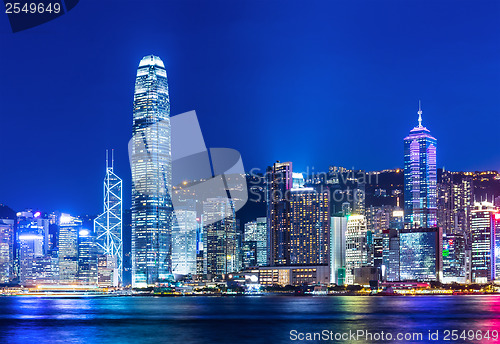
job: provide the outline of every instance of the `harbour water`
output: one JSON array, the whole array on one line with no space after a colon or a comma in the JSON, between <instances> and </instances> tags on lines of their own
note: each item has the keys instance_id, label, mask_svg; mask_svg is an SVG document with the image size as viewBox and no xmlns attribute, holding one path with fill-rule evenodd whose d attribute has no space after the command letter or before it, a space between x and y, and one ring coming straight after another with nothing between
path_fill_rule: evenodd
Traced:
<instances>
[{"instance_id":1,"label":"harbour water","mask_svg":"<svg viewBox=\"0 0 500 344\"><path fill-rule=\"evenodd\" d=\"M476 295L472 296L428 296L408 297L338 296L310 297L278 296L232 297L118 297L67 299L28 297L0 297L0 343L224 343L311 343L315 342L338 343L499 343L492 335L494 330L500 331L500 295ZM353 339L352 332L364 331L376 336L383 332L385 337L378 340L360 337ZM422 333L421 339L415 334L411 340L397 340L396 335ZM446 331L458 330L453 333L464 337L453 340L451 331L445 341ZM309 337L317 340L306 341L307 335L322 334L323 338ZM348 339L343 333L352 334ZM392 340L387 339L388 334L392 335ZM479 331L483 338L478 339ZM431 333L434 339L428 338Z\"/></svg>"}]
</instances>

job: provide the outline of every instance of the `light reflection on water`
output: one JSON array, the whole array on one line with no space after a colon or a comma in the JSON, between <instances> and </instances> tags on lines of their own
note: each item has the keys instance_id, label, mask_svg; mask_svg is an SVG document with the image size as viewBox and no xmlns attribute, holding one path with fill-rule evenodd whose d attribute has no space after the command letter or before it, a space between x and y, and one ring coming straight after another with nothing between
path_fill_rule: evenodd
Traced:
<instances>
[{"instance_id":1,"label":"light reflection on water","mask_svg":"<svg viewBox=\"0 0 500 344\"><path fill-rule=\"evenodd\" d=\"M290 330L301 332L319 332L325 329L337 332L364 330L375 332L422 332L425 340L428 331L460 330L491 330L500 328L500 296L486 296L357 297L344 296L326 297L296 297L276 296L254 297L179 297L173 298L129 297L64 299L17 297L0 297L0 342L5 343L290 343ZM424 340L418 343L431 342Z\"/></svg>"}]
</instances>

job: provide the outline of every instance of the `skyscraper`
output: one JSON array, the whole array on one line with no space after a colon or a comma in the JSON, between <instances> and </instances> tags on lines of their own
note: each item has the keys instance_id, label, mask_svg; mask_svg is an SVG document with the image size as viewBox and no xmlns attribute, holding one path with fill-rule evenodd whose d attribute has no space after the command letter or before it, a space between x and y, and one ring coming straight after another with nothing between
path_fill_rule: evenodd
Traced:
<instances>
[{"instance_id":1,"label":"skyscraper","mask_svg":"<svg viewBox=\"0 0 500 344\"><path fill-rule=\"evenodd\" d=\"M85 229L81 229L78 234L78 280L81 284L88 285L96 285L97 283L98 274L97 267L98 247L96 243L96 238L95 233L89 230Z\"/></svg>"},{"instance_id":2,"label":"skyscraper","mask_svg":"<svg viewBox=\"0 0 500 344\"><path fill-rule=\"evenodd\" d=\"M198 223L195 210L181 209L176 209L172 232L172 264L173 273L177 275L192 275L196 274L197 242L197 237Z\"/></svg>"},{"instance_id":3,"label":"skyscraper","mask_svg":"<svg viewBox=\"0 0 500 344\"><path fill-rule=\"evenodd\" d=\"M329 195L328 190L318 192L313 188L303 188L291 189L290 198L290 265L325 265L329 263L330 208Z\"/></svg>"},{"instance_id":4,"label":"skyscraper","mask_svg":"<svg viewBox=\"0 0 500 344\"><path fill-rule=\"evenodd\" d=\"M46 281L52 278L51 260L48 256L49 238L49 220L41 217L40 212L25 211L17 213L17 256L19 263L19 280L22 285L35 285L40 282Z\"/></svg>"},{"instance_id":5,"label":"skyscraper","mask_svg":"<svg viewBox=\"0 0 500 344\"><path fill-rule=\"evenodd\" d=\"M404 200L405 222L408 227L421 227L426 228L437 226L437 216L436 211L437 205L436 184L437 186L436 153L437 141L426 127L422 126L422 113L420 104L419 102L418 119L418 125L411 130L409 135L404 140Z\"/></svg>"},{"instance_id":6,"label":"skyscraper","mask_svg":"<svg viewBox=\"0 0 500 344\"><path fill-rule=\"evenodd\" d=\"M59 255L59 279L61 284L71 284L76 283L78 271L78 239L79 233L82 229L82 221L79 219L66 214L61 214L59 221L59 235L58 239Z\"/></svg>"},{"instance_id":7,"label":"skyscraper","mask_svg":"<svg viewBox=\"0 0 500 344\"><path fill-rule=\"evenodd\" d=\"M106 172L104 180L104 212L97 217L94 221L94 232L96 235L96 243L100 254L116 256L119 277L118 278L119 284L122 284L123 261L122 220L122 181L113 171L114 164L113 151L112 152L111 164L109 164L108 157L108 152L106 152Z\"/></svg>"},{"instance_id":8,"label":"skyscraper","mask_svg":"<svg viewBox=\"0 0 500 344\"><path fill-rule=\"evenodd\" d=\"M268 258L270 266L283 265L290 265L290 204L289 200L290 192L293 184L292 171L292 162L286 162L282 163L276 162L272 167L268 167L266 175L267 179L267 211L268 233Z\"/></svg>"},{"instance_id":9,"label":"skyscraper","mask_svg":"<svg viewBox=\"0 0 500 344\"><path fill-rule=\"evenodd\" d=\"M336 216L331 218L330 241L330 281L339 285L345 284L345 271L346 249L346 244L347 216Z\"/></svg>"},{"instance_id":10,"label":"skyscraper","mask_svg":"<svg viewBox=\"0 0 500 344\"><path fill-rule=\"evenodd\" d=\"M370 255L368 241L368 235L365 216L361 215L350 215L347 222L346 239L346 256L345 260L346 270L346 275L345 284L354 284L354 269L369 266Z\"/></svg>"},{"instance_id":11,"label":"skyscraper","mask_svg":"<svg viewBox=\"0 0 500 344\"><path fill-rule=\"evenodd\" d=\"M443 234L443 283L450 283L454 282L461 283L467 283L466 262L466 238L461 234Z\"/></svg>"},{"instance_id":12,"label":"skyscraper","mask_svg":"<svg viewBox=\"0 0 500 344\"><path fill-rule=\"evenodd\" d=\"M232 272L234 272L238 269L237 265L238 259L237 255L239 255L236 234L236 221L234 208L231 200L227 198L208 198L203 204L203 223L208 223L204 226L205 238L204 247L207 265L207 273L213 277Z\"/></svg>"},{"instance_id":13,"label":"skyscraper","mask_svg":"<svg viewBox=\"0 0 500 344\"><path fill-rule=\"evenodd\" d=\"M14 220L10 219L0 219L0 283L9 283L15 277L14 272Z\"/></svg>"},{"instance_id":14,"label":"skyscraper","mask_svg":"<svg viewBox=\"0 0 500 344\"><path fill-rule=\"evenodd\" d=\"M267 224L266 226L267 219L264 217L260 217L253 221L249 222L244 225L244 241L255 241L257 246L256 251L257 266L263 266L267 265Z\"/></svg>"},{"instance_id":15,"label":"skyscraper","mask_svg":"<svg viewBox=\"0 0 500 344\"><path fill-rule=\"evenodd\" d=\"M383 243L384 247L383 258L383 264L385 267L386 271L383 275L387 281L400 281L400 241L399 234L397 229L388 229L383 231Z\"/></svg>"},{"instance_id":16,"label":"skyscraper","mask_svg":"<svg viewBox=\"0 0 500 344\"><path fill-rule=\"evenodd\" d=\"M443 170L437 188L437 225L443 229L443 233L453 235L458 234L464 236L468 241L470 234L471 210L473 204L473 193L474 189L472 172L452 172Z\"/></svg>"},{"instance_id":17,"label":"skyscraper","mask_svg":"<svg viewBox=\"0 0 500 344\"><path fill-rule=\"evenodd\" d=\"M172 176L170 109L167 75L163 61L158 56L148 55L141 60L137 71L134 96L133 125L133 139L129 148L132 174L132 287L144 287L165 281L170 277L172 272L171 255L172 204L170 195Z\"/></svg>"}]
</instances>

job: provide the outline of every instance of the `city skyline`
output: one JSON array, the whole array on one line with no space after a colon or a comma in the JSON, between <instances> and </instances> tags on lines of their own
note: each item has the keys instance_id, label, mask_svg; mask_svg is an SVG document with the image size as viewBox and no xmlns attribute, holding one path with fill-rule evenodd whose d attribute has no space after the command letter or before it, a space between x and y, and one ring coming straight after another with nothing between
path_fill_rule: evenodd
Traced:
<instances>
[{"instance_id":1,"label":"city skyline","mask_svg":"<svg viewBox=\"0 0 500 344\"><path fill-rule=\"evenodd\" d=\"M0 55L1 62L12 67L1 72L7 86L0 97L4 105L2 126L16 128L21 117L25 124L22 136L15 130L7 131L0 137L2 161L16 161L17 169L4 169L0 183L4 202L16 209L39 206L44 209L58 209L72 213L100 211L99 192L93 187L101 177L101 151L115 148L117 174L124 177L124 190L131 187L126 148L130 135L127 120L132 110L131 95L136 61L150 52L163 57L171 82L172 115L195 109L209 146L233 147L241 152L246 166L264 168L271 160L293 161L297 170L304 170L307 163L322 171L330 164L369 170L402 167L400 137L414 117L417 100L421 99L427 125L441 141L439 166L452 170L475 170L498 169L499 157L494 147L495 128L500 126L496 96L499 92L498 44L499 30L494 19L500 4L486 1L481 7L465 4L457 6L425 1L400 3L390 1L379 4L327 4L316 7L290 5L282 10L276 3L270 5L278 15L262 17L263 4L224 6L217 2L203 7L208 17L188 14L186 4L158 3L158 11L152 14L125 3L119 10L152 17L146 38L137 34L141 28L116 14L110 26L107 14L117 10L106 3L88 28L89 5L80 5L66 15L42 26L5 37L5 48ZM291 141L286 145L279 144L300 127L304 142ZM483 149L474 149L464 137L476 138ZM43 166L35 174L30 167L34 160ZM160 13L170 13L172 20L162 21ZM87 45L80 45L83 31L88 35ZM130 197L124 197L124 208L130 208ZM386 154L376 154L374 145L385 150ZM327 141L332 150L325 152L322 148ZM72 174L63 173L65 168L72 169ZM4 17L0 30L8 23ZM26 90L19 80L31 87ZM38 59L31 59L36 50Z\"/></svg>"},{"instance_id":2,"label":"city skyline","mask_svg":"<svg viewBox=\"0 0 500 344\"><path fill-rule=\"evenodd\" d=\"M500 273L497 262L500 242L499 222L500 196L492 198L492 202L477 202L472 183L482 183L468 174L443 171L439 181L436 167L437 140L422 123L422 106L418 105L418 123L404 139L404 170L384 171L391 183L379 181L379 172L368 172L331 165L327 173L312 175L295 172L291 161L273 163L262 177L260 193L265 196L266 219L262 207L252 220L244 222L236 214L237 204L246 201L247 183L241 184L234 180L237 172L227 173L218 163L217 153L213 153L216 174L211 180L192 184L184 178L199 165L179 170L176 180L183 182L173 187L172 131L179 135L170 114L170 99L167 74L162 58L146 54L138 64L135 84L132 135L129 150L133 184L130 226L131 259L127 265L123 264L122 180L114 172L114 151L106 152L106 173L104 181L104 212L96 218L29 211L15 213L15 225L2 221L2 247L10 253L2 256L1 262L8 260L11 268L2 263L2 280L38 288L42 283L68 285L76 284L97 287L122 286L122 269L131 270L131 288L177 287L176 283L210 283L237 279L239 273L258 273L252 277L240 277L248 290L261 289L256 284L261 276L262 286L339 285L359 285L379 289L379 283L420 282L477 283L486 284L497 280ZM224 193L200 193L194 186L207 183L224 175ZM498 185L485 187L498 195L500 174L488 177ZM83 226L90 220L95 224L92 232ZM264 263L262 256L265 247L267 259ZM257 186L250 178L250 188ZM262 232L265 223L267 235Z\"/></svg>"},{"instance_id":3,"label":"city skyline","mask_svg":"<svg viewBox=\"0 0 500 344\"><path fill-rule=\"evenodd\" d=\"M0 95L0 336L6 343L232 343L343 342L383 343L492 342L500 341L500 154L497 130L500 125L500 1L496 0L316 0L192 0L94 1L70 0L6 2L0 20L0 78L3 87Z\"/></svg>"}]
</instances>

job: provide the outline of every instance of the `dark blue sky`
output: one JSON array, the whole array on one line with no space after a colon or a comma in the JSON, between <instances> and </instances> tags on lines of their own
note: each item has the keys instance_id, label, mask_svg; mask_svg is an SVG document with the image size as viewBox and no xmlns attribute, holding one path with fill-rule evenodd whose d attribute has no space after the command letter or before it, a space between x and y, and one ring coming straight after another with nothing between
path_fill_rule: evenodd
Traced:
<instances>
[{"instance_id":1,"label":"dark blue sky","mask_svg":"<svg viewBox=\"0 0 500 344\"><path fill-rule=\"evenodd\" d=\"M417 101L422 98L424 123L438 139L438 165L453 170L500 169L499 133L500 123L500 2L496 1L271 1L96 1L82 0L73 10L55 20L38 27L12 34L5 14L0 16L1 107L0 162L0 202L19 210L28 207L77 213L97 213L101 211L105 148L115 148L116 171L125 181L125 207L130 205L130 174L126 145L131 136L133 90L136 68L142 56L151 53L159 55L165 62L169 79L172 115L196 109L208 147L233 147L241 152L246 169L262 168L276 160L292 160L297 171L313 165L317 171L336 164L372 170L401 167L403 162L403 138L417 122Z\"/></svg>"}]
</instances>

